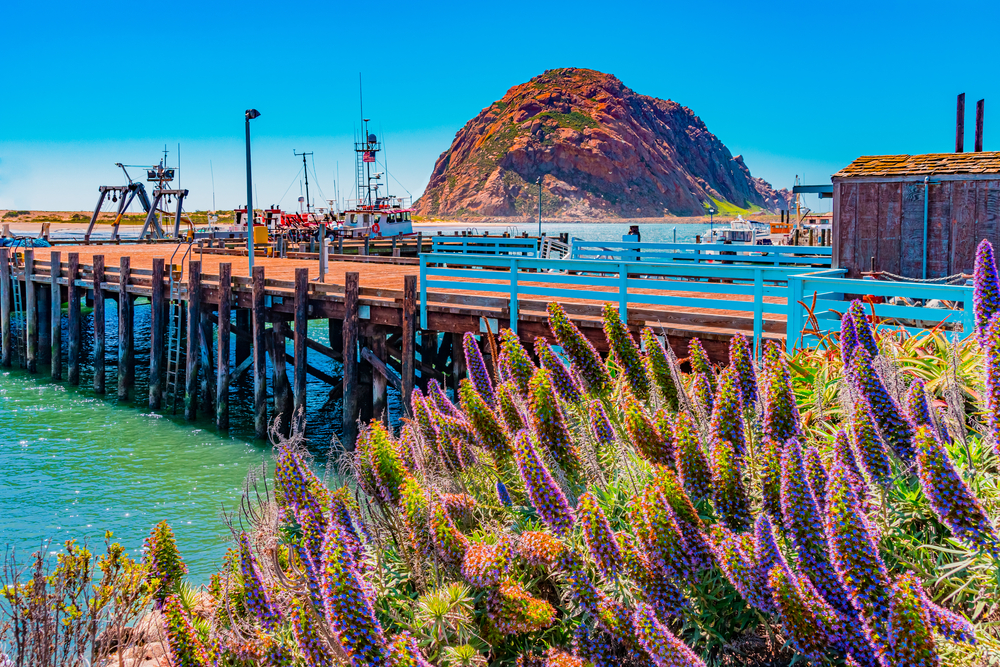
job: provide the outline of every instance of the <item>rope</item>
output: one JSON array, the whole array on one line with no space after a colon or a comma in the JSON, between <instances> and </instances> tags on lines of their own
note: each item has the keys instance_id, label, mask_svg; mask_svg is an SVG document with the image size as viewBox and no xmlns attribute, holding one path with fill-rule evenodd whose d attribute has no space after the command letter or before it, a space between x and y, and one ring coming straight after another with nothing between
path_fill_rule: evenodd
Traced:
<instances>
[{"instance_id":1,"label":"rope","mask_svg":"<svg viewBox=\"0 0 1000 667\"><path fill-rule=\"evenodd\" d=\"M972 277L962 273L954 274L950 276L937 278L919 279L901 276L884 271L879 273L880 277L886 277L892 281L896 281L922 283L933 283L964 284L967 279Z\"/></svg>"}]
</instances>

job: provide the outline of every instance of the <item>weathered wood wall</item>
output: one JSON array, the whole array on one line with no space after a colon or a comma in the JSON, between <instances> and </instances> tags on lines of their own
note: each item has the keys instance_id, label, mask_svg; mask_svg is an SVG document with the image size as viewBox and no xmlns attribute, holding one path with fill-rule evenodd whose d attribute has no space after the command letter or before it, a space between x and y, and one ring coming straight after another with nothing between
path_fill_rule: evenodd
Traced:
<instances>
[{"instance_id":1,"label":"weathered wood wall","mask_svg":"<svg viewBox=\"0 0 1000 667\"><path fill-rule=\"evenodd\" d=\"M834 227L833 254L834 266L848 269L848 277L857 278L871 269L871 258L875 257L875 270L921 279L923 262L924 184L922 175L904 180L886 178L834 179ZM995 245L1000 244L1000 178L993 177L940 175L932 177L928 205L927 278L972 272L977 244L985 238Z\"/></svg>"}]
</instances>

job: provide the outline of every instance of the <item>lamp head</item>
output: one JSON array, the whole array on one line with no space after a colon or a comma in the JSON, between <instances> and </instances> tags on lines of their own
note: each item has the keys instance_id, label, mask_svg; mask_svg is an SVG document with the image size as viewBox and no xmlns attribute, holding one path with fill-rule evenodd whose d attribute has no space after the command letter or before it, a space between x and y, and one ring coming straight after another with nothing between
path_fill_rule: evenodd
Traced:
<instances>
[{"instance_id":1,"label":"lamp head","mask_svg":"<svg viewBox=\"0 0 1000 667\"><path fill-rule=\"evenodd\" d=\"M249 109L245 111L245 116L247 120L251 120L256 118L261 115L259 111L255 109Z\"/></svg>"}]
</instances>

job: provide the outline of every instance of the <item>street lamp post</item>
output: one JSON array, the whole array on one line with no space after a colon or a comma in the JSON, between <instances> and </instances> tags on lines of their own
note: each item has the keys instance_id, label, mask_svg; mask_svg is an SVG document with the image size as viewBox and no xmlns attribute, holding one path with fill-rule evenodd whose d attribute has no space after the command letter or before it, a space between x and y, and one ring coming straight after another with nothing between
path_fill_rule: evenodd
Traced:
<instances>
[{"instance_id":1,"label":"street lamp post","mask_svg":"<svg viewBox=\"0 0 1000 667\"><path fill-rule=\"evenodd\" d=\"M253 209L252 186L251 157L250 130L250 121L260 116L260 112L255 109L248 109L245 113L246 151L247 200L247 225L248 243L247 241L249 269L252 275L254 260L254 251L253 230L254 218Z\"/></svg>"},{"instance_id":2,"label":"street lamp post","mask_svg":"<svg viewBox=\"0 0 1000 667\"><path fill-rule=\"evenodd\" d=\"M541 224L542 226L542 180L540 176L536 181L538 185L539 189L538 216L538 233L539 239L541 239L542 231Z\"/></svg>"}]
</instances>

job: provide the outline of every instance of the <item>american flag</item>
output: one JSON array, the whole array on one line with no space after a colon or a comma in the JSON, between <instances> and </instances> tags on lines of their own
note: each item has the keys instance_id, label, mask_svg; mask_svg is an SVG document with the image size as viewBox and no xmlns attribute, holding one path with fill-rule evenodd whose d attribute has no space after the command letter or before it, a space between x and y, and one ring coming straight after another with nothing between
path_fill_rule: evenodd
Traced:
<instances>
[{"instance_id":1,"label":"american flag","mask_svg":"<svg viewBox=\"0 0 1000 667\"><path fill-rule=\"evenodd\" d=\"M363 162L368 163L373 163L377 160L375 160L374 151L365 151L363 157Z\"/></svg>"}]
</instances>

